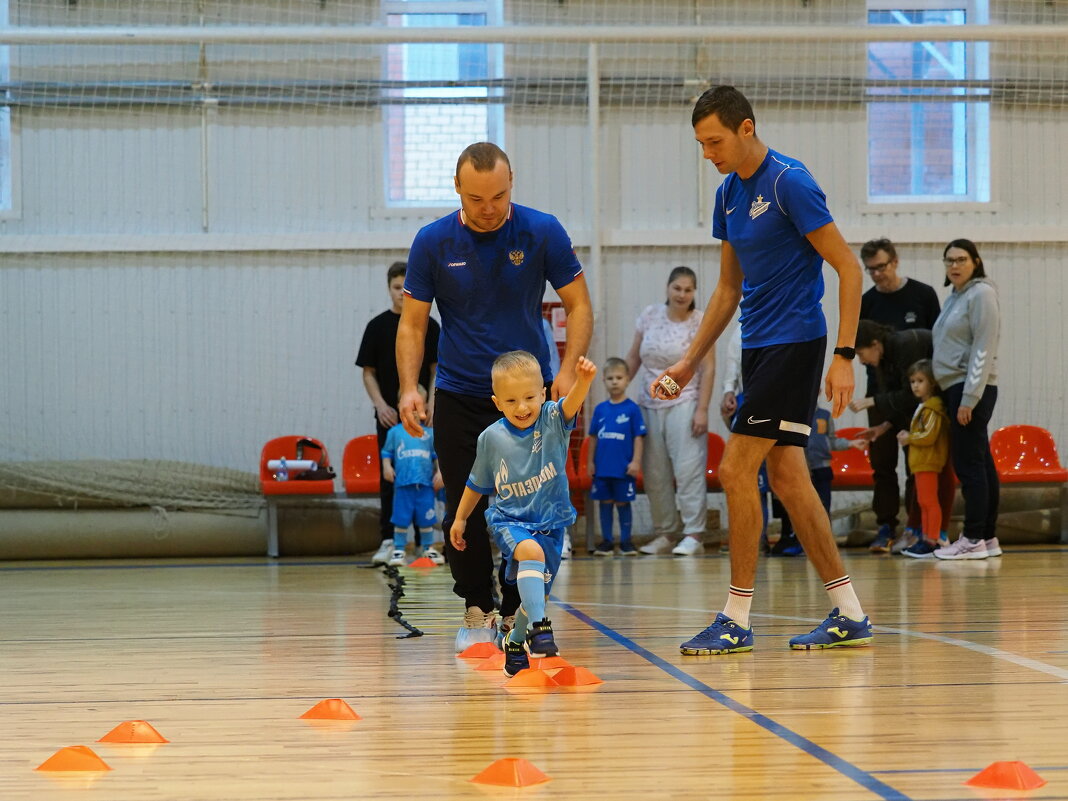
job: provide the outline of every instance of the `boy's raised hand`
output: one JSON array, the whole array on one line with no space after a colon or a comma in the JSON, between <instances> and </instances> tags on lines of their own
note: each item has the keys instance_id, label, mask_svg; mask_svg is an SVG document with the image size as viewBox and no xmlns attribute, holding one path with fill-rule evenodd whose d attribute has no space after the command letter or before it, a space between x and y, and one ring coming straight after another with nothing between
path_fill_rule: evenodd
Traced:
<instances>
[{"instance_id":1,"label":"boy's raised hand","mask_svg":"<svg viewBox=\"0 0 1068 801\"><path fill-rule=\"evenodd\" d=\"M596 365L590 360L584 356L581 356L576 364L575 370L577 378L584 381L591 382L597 371Z\"/></svg>"}]
</instances>

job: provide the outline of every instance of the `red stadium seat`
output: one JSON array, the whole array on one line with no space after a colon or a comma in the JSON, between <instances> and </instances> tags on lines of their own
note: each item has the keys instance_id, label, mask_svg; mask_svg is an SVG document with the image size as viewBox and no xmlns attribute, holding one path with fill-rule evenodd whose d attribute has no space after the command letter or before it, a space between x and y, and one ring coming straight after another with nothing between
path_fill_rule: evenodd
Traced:
<instances>
[{"instance_id":1,"label":"red stadium seat","mask_svg":"<svg viewBox=\"0 0 1068 801\"><path fill-rule=\"evenodd\" d=\"M369 434L353 438L346 444L343 455L342 477L345 492L350 495L375 495L379 493L381 477L379 452L376 434Z\"/></svg>"},{"instance_id":2,"label":"red stadium seat","mask_svg":"<svg viewBox=\"0 0 1068 801\"><path fill-rule=\"evenodd\" d=\"M832 486L837 489L848 488L869 488L874 486L873 472L870 464L867 447L862 451L852 448L842 451L833 451L831 455L833 477ZM865 428L859 427L851 427L836 430L838 438L853 439Z\"/></svg>"},{"instance_id":3,"label":"red stadium seat","mask_svg":"<svg viewBox=\"0 0 1068 801\"><path fill-rule=\"evenodd\" d=\"M277 520L277 506L273 499L283 496L308 496L317 495L334 496L334 479L312 480L300 480L292 477L286 481L278 481L268 467L268 461L284 458L295 461L298 457L298 441L307 439L312 445L304 445L300 458L319 460L324 468L330 466L329 456L322 442L312 437L294 435L274 438L268 441L261 450L260 467L260 478L261 488L267 500L268 543L267 548L268 556L275 557L279 556Z\"/></svg>"},{"instance_id":4,"label":"red stadium seat","mask_svg":"<svg viewBox=\"0 0 1068 801\"><path fill-rule=\"evenodd\" d=\"M1027 425L1010 425L998 429L991 437L990 444L999 478L1004 483L1062 483L1068 481L1068 471L1060 462L1055 443L1050 432L1042 427Z\"/></svg>"},{"instance_id":5,"label":"red stadium seat","mask_svg":"<svg viewBox=\"0 0 1068 801\"><path fill-rule=\"evenodd\" d=\"M706 482L708 491L714 492L723 490L719 477L719 468L725 448L725 441L716 433L708 432L708 450L706 466Z\"/></svg>"}]
</instances>

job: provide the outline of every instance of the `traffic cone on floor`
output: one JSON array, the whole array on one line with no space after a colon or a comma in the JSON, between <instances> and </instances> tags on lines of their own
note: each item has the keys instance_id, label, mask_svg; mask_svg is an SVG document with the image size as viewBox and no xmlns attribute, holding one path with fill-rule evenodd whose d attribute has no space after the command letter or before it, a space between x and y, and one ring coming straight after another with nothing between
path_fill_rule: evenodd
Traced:
<instances>
[{"instance_id":1,"label":"traffic cone on floor","mask_svg":"<svg viewBox=\"0 0 1068 801\"><path fill-rule=\"evenodd\" d=\"M522 787L550 781L550 777L545 774L527 760L516 758L504 758L496 761L469 781L477 783L513 787Z\"/></svg>"},{"instance_id":2,"label":"traffic cone on floor","mask_svg":"<svg viewBox=\"0 0 1068 801\"><path fill-rule=\"evenodd\" d=\"M506 656L502 653L497 654L482 660L474 667L475 671L499 671L504 667Z\"/></svg>"},{"instance_id":3,"label":"traffic cone on floor","mask_svg":"<svg viewBox=\"0 0 1068 801\"><path fill-rule=\"evenodd\" d=\"M78 745L60 749L43 763L35 769L39 771L110 771L111 769L96 753L86 746Z\"/></svg>"},{"instance_id":4,"label":"traffic cone on floor","mask_svg":"<svg viewBox=\"0 0 1068 801\"><path fill-rule=\"evenodd\" d=\"M470 659L483 659L491 657L501 653L493 642L479 642L470 646L456 656L459 658Z\"/></svg>"},{"instance_id":5,"label":"traffic cone on floor","mask_svg":"<svg viewBox=\"0 0 1068 801\"><path fill-rule=\"evenodd\" d=\"M964 783L967 786L999 789L1030 790L1044 786L1047 782L1028 766L1024 763L1019 761L999 761L993 763Z\"/></svg>"},{"instance_id":6,"label":"traffic cone on floor","mask_svg":"<svg viewBox=\"0 0 1068 801\"><path fill-rule=\"evenodd\" d=\"M603 680L598 677L586 668L573 666L569 666L559 670L553 677L557 684L563 686L583 686L604 683Z\"/></svg>"},{"instance_id":7,"label":"traffic cone on floor","mask_svg":"<svg viewBox=\"0 0 1068 801\"><path fill-rule=\"evenodd\" d=\"M530 658L530 667L542 670L554 670L562 668L571 667L570 663L560 656L551 656L553 657Z\"/></svg>"},{"instance_id":8,"label":"traffic cone on floor","mask_svg":"<svg viewBox=\"0 0 1068 801\"><path fill-rule=\"evenodd\" d=\"M412 561L408 566L409 568L424 569L428 569L438 567L429 557L421 557Z\"/></svg>"},{"instance_id":9,"label":"traffic cone on floor","mask_svg":"<svg viewBox=\"0 0 1068 801\"><path fill-rule=\"evenodd\" d=\"M548 689L558 686L557 682L543 670L533 669L526 669L520 671L516 676L505 682L503 686L509 689Z\"/></svg>"},{"instance_id":10,"label":"traffic cone on floor","mask_svg":"<svg viewBox=\"0 0 1068 801\"><path fill-rule=\"evenodd\" d=\"M98 742L119 743L169 743L155 728L145 721L139 720L132 720L121 723L98 740Z\"/></svg>"},{"instance_id":11,"label":"traffic cone on floor","mask_svg":"<svg viewBox=\"0 0 1068 801\"><path fill-rule=\"evenodd\" d=\"M330 720L361 720L360 716L342 699L327 699L318 703L299 717L303 719Z\"/></svg>"}]
</instances>

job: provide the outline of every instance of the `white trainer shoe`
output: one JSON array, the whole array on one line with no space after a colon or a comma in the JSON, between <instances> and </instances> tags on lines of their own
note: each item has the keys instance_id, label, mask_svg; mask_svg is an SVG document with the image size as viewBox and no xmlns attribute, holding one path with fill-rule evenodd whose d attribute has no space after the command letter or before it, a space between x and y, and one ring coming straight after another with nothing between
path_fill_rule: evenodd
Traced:
<instances>
[{"instance_id":1,"label":"white trainer shoe","mask_svg":"<svg viewBox=\"0 0 1068 801\"><path fill-rule=\"evenodd\" d=\"M482 642L494 642L497 634L496 612L485 613L478 606L472 606L467 609L464 617L463 626L458 630L455 641L455 647L456 653L460 653L472 645Z\"/></svg>"},{"instance_id":2,"label":"white trainer shoe","mask_svg":"<svg viewBox=\"0 0 1068 801\"><path fill-rule=\"evenodd\" d=\"M986 539L985 543L988 557L1000 557L1003 553L998 540L997 537Z\"/></svg>"},{"instance_id":3,"label":"white trainer shoe","mask_svg":"<svg viewBox=\"0 0 1068 801\"><path fill-rule=\"evenodd\" d=\"M372 558L372 562L373 566L384 565L388 563L394 549L392 539L388 539L382 541Z\"/></svg>"},{"instance_id":4,"label":"white trainer shoe","mask_svg":"<svg viewBox=\"0 0 1068 801\"><path fill-rule=\"evenodd\" d=\"M394 549L391 553L388 563L389 566L404 566L406 563L406 552L402 549Z\"/></svg>"},{"instance_id":5,"label":"white trainer shoe","mask_svg":"<svg viewBox=\"0 0 1068 801\"><path fill-rule=\"evenodd\" d=\"M667 536L661 535L649 542L639 548L639 551L644 554L653 555L668 553L672 548L672 542Z\"/></svg>"},{"instance_id":6,"label":"white trainer shoe","mask_svg":"<svg viewBox=\"0 0 1068 801\"><path fill-rule=\"evenodd\" d=\"M704 546L702 542L692 535L687 535L672 549L671 553L677 556L690 556L704 553Z\"/></svg>"},{"instance_id":7,"label":"white trainer shoe","mask_svg":"<svg viewBox=\"0 0 1068 801\"><path fill-rule=\"evenodd\" d=\"M948 560L971 560L986 559L989 555L985 540L972 540L962 535L948 547L936 549L933 554L937 559Z\"/></svg>"},{"instance_id":8,"label":"white trainer shoe","mask_svg":"<svg viewBox=\"0 0 1068 801\"><path fill-rule=\"evenodd\" d=\"M565 532L561 556L561 560L566 560L571 558L573 549L571 535L569 532Z\"/></svg>"},{"instance_id":9,"label":"white trainer shoe","mask_svg":"<svg viewBox=\"0 0 1068 801\"><path fill-rule=\"evenodd\" d=\"M445 556L432 546L428 546L423 549L422 556L431 560L436 565L445 565Z\"/></svg>"}]
</instances>

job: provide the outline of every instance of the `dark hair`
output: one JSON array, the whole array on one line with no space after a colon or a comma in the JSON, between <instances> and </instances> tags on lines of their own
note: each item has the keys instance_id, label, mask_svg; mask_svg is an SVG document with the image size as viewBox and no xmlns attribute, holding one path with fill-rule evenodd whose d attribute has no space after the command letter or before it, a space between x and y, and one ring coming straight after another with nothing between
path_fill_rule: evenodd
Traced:
<instances>
[{"instance_id":1,"label":"dark hair","mask_svg":"<svg viewBox=\"0 0 1068 801\"><path fill-rule=\"evenodd\" d=\"M884 343L890 335L894 333L894 329L889 326L870 320L865 319L861 319L858 324L854 348L864 348L869 347L876 342Z\"/></svg>"},{"instance_id":2,"label":"dark hair","mask_svg":"<svg viewBox=\"0 0 1068 801\"><path fill-rule=\"evenodd\" d=\"M672 269L667 281L667 286L680 277L689 277L693 282L696 290L697 284L697 280L695 272L689 266L680 265ZM692 300L688 310L694 310L696 306L695 300ZM664 302L666 306L667 301Z\"/></svg>"},{"instance_id":3,"label":"dark hair","mask_svg":"<svg viewBox=\"0 0 1068 801\"><path fill-rule=\"evenodd\" d=\"M746 119L752 120L755 129L756 120L751 104L745 96L733 86L721 85L706 90L696 101L691 118L692 125L696 126L700 121L712 115L716 115L723 126L735 133Z\"/></svg>"},{"instance_id":4,"label":"dark hair","mask_svg":"<svg viewBox=\"0 0 1068 801\"><path fill-rule=\"evenodd\" d=\"M947 244L943 252L943 259L945 259L949 249L956 248L967 251L976 266L971 278L979 278L986 277L983 261L979 255L977 247L971 240L960 238L962 239L956 239ZM944 282L944 286L949 286L951 282L947 276Z\"/></svg>"},{"instance_id":5,"label":"dark hair","mask_svg":"<svg viewBox=\"0 0 1068 801\"><path fill-rule=\"evenodd\" d=\"M478 142L467 146L459 157L456 166L456 173L457 179L463 163L470 162L476 172L488 172L494 170L498 162L503 161L510 171L510 162L504 151L498 145L488 142Z\"/></svg>"},{"instance_id":6,"label":"dark hair","mask_svg":"<svg viewBox=\"0 0 1068 801\"><path fill-rule=\"evenodd\" d=\"M886 237L882 238L870 240L862 245L860 252L861 259L864 260L872 258L881 250L887 253L892 261L896 261L898 257L896 251L894 244Z\"/></svg>"},{"instance_id":7,"label":"dark hair","mask_svg":"<svg viewBox=\"0 0 1068 801\"><path fill-rule=\"evenodd\" d=\"M606 373L610 370L621 368L629 375L630 374L629 367L626 361L619 357L609 357L605 362L603 368L603 372Z\"/></svg>"},{"instance_id":8,"label":"dark hair","mask_svg":"<svg viewBox=\"0 0 1068 801\"><path fill-rule=\"evenodd\" d=\"M404 261L397 261L390 265L387 271L387 285L392 283L393 280L397 277L402 277L406 275L407 263Z\"/></svg>"},{"instance_id":9,"label":"dark hair","mask_svg":"<svg viewBox=\"0 0 1068 801\"><path fill-rule=\"evenodd\" d=\"M928 380L932 389L932 395L941 395L941 388L933 373L933 365L931 359L920 359L912 364L908 369L906 375L909 378L918 373L923 374Z\"/></svg>"}]
</instances>

